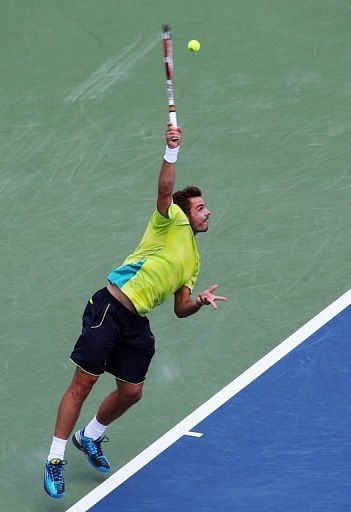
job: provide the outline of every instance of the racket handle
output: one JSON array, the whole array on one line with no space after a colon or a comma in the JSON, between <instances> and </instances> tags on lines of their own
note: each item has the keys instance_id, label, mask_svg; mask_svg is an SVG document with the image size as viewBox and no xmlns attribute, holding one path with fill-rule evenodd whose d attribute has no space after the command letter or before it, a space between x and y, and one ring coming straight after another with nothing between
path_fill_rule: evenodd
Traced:
<instances>
[{"instance_id":1,"label":"racket handle","mask_svg":"<svg viewBox=\"0 0 351 512\"><path fill-rule=\"evenodd\" d=\"M169 114L169 122L175 127L177 127L177 121L176 112L174 111L170 111ZM172 137L171 141L178 141L179 139L179 137Z\"/></svg>"},{"instance_id":2,"label":"racket handle","mask_svg":"<svg viewBox=\"0 0 351 512\"><path fill-rule=\"evenodd\" d=\"M175 127L177 127L177 118L176 113L175 111L171 111L170 113L169 111L169 122Z\"/></svg>"}]
</instances>

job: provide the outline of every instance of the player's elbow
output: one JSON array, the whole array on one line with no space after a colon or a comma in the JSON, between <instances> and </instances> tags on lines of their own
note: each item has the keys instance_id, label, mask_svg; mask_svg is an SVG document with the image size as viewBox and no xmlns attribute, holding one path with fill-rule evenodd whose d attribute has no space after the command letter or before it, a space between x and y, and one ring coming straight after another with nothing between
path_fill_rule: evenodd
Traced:
<instances>
[{"instance_id":1,"label":"player's elbow","mask_svg":"<svg viewBox=\"0 0 351 512\"><path fill-rule=\"evenodd\" d=\"M188 315L184 309L179 307L175 307L177 308L174 308L175 315L179 318L184 318L188 316Z\"/></svg>"}]
</instances>

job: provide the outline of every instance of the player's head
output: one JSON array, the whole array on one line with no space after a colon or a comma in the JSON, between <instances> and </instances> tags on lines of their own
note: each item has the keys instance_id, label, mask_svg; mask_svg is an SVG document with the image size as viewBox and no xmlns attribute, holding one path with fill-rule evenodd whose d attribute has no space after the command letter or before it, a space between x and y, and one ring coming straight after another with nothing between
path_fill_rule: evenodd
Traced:
<instances>
[{"instance_id":1,"label":"player's head","mask_svg":"<svg viewBox=\"0 0 351 512\"><path fill-rule=\"evenodd\" d=\"M208 219L211 213L211 211L207 208L200 189L193 186L189 186L179 191L178 191L173 194L173 202L181 208L187 216L191 227L194 233L205 232L208 230Z\"/></svg>"}]
</instances>

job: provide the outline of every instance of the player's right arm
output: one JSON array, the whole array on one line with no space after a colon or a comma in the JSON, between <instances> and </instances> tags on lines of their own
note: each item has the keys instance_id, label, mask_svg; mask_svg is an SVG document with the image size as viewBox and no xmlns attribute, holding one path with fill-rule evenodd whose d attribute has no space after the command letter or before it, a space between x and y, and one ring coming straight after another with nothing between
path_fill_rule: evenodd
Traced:
<instances>
[{"instance_id":1,"label":"player's right arm","mask_svg":"<svg viewBox=\"0 0 351 512\"><path fill-rule=\"evenodd\" d=\"M174 189L175 177L175 162L171 163L166 160L166 151L159 176L158 184L157 207L158 211L164 216L167 217L168 209L172 201L172 197ZM172 126L169 122L167 126L166 137L166 143L169 149L173 150L180 146L182 133L181 128Z\"/></svg>"}]
</instances>

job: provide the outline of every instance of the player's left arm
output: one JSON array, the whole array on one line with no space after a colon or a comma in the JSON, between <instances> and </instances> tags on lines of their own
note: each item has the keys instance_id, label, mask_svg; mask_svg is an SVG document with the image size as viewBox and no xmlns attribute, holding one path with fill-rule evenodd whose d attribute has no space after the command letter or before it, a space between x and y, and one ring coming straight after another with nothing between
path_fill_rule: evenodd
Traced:
<instances>
[{"instance_id":1,"label":"player's left arm","mask_svg":"<svg viewBox=\"0 0 351 512\"><path fill-rule=\"evenodd\" d=\"M216 301L225 301L228 299L226 297L217 295L214 293L219 286L215 284L206 290L198 294L196 299L192 299L190 290L187 286L183 286L175 292L174 297L174 310L176 315L180 318L184 318L196 313L202 306L207 305L211 305L212 308L216 310L217 306Z\"/></svg>"}]
</instances>

